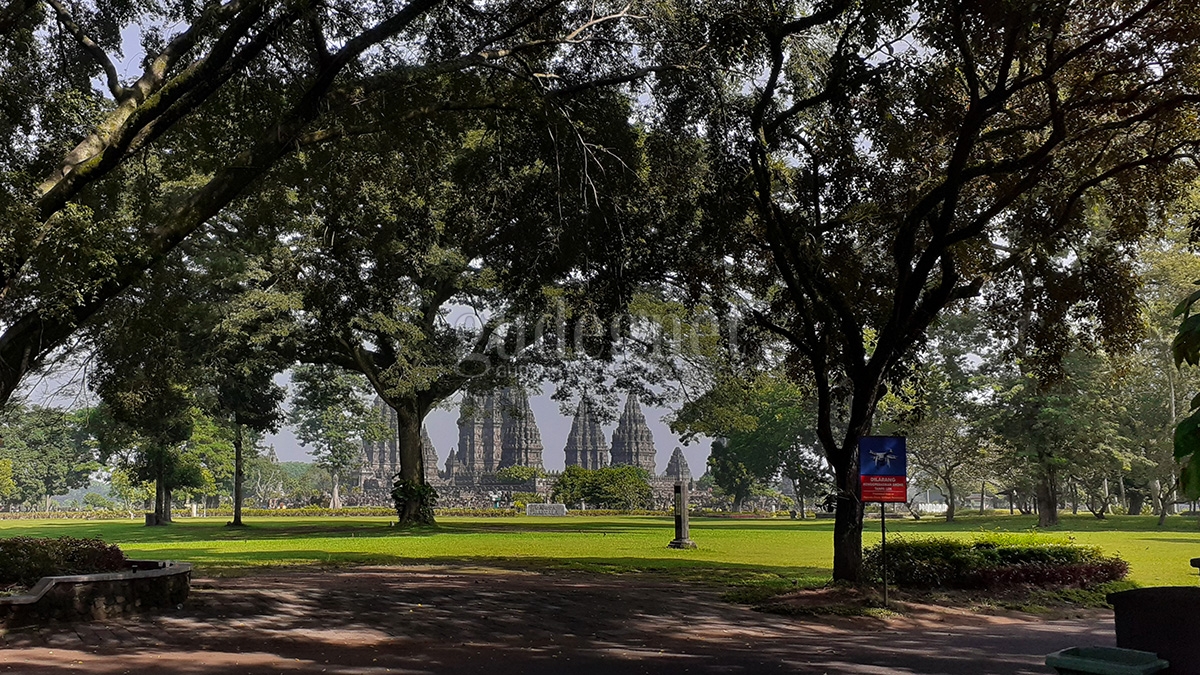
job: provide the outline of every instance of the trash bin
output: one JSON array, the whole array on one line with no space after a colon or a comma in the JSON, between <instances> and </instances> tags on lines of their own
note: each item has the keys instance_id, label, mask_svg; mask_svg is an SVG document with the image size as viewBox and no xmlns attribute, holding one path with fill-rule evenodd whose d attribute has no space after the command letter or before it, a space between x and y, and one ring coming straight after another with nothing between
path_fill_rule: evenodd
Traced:
<instances>
[{"instance_id":1,"label":"trash bin","mask_svg":"<svg viewBox=\"0 0 1200 675\"><path fill-rule=\"evenodd\" d=\"M1169 675L1200 675L1200 586L1163 586L1161 587L1139 588L1108 594L1107 599L1114 609L1116 647L1154 653L1171 664Z\"/></svg>"},{"instance_id":2,"label":"trash bin","mask_svg":"<svg viewBox=\"0 0 1200 675\"><path fill-rule=\"evenodd\" d=\"M1061 675L1144 675L1165 670L1169 665L1167 661L1159 658L1156 653L1110 647L1074 647L1050 654L1046 658L1046 665L1053 667Z\"/></svg>"}]
</instances>

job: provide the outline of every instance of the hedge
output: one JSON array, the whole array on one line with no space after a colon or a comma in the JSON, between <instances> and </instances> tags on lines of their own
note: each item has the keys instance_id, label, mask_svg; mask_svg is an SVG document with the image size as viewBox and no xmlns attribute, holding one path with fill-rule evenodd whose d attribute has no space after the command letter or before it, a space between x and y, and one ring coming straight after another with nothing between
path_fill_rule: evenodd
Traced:
<instances>
[{"instance_id":1,"label":"hedge","mask_svg":"<svg viewBox=\"0 0 1200 675\"><path fill-rule=\"evenodd\" d=\"M1120 558L1105 556L1098 548L1079 546L1067 543L1039 543L1009 542L985 538L972 541L944 538L910 539L896 538L887 545L888 581L898 586L924 588L993 589L1023 585L1087 587L1124 579L1129 571L1128 564ZM882 581L882 548L876 545L863 552L863 578L877 583Z\"/></svg>"},{"instance_id":2,"label":"hedge","mask_svg":"<svg viewBox=\"0 0 1200 675\"><path fill-rule=\"evenodd\" d=\"M84 574L119 571L125 568L125 555L117 546L107 544L99 539L14 537L0 540L0 586L10 586L16 584L31 586L41 578L47 576Z\"/></svg>"}]
</instances>

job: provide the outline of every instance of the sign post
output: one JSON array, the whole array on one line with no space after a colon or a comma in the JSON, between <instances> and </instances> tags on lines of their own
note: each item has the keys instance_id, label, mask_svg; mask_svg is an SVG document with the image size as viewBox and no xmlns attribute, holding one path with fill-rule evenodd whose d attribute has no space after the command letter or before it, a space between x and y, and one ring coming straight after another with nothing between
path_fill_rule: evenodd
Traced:
<instances>
[{"instance_id":1,"label":"sign post","mask_svg":"<svg viewBox=\"0 0 1200 675\"><path fill-rule=\"evenodd\" d=\"M907 461L906 438L894 436L864 436L859 439L859 453L861 502L879 502L881 507L881 553L883 569L884 606L888 607L888 565L886 543L886 503L907 503Z\"/></svg>"}]
</instances>

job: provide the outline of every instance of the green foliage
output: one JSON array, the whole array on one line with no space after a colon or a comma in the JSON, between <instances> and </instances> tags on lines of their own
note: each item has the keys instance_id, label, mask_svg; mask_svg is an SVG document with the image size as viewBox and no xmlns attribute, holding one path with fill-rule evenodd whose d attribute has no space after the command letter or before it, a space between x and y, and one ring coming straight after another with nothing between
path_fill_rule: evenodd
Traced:
<instances>
[{"instance_id":1,"label":"green foliage","mask_svg":"<svg viewBox=\"0 0 1200 675\"><path fill-rule=\"evenodd\" d=\"M393 484L391 495L400 522L405 522L405 515L411 503L416 503L415 516L413 522L404 523L408 525L418 524L422 525L433 524L435 520L434 509L438 496L434 487L422 481L411 481L398 477Z\"/></svg>"},{"instance_id":2,"label":"green foliage","mask_svg":"<svg viewBox=\"0 0 1200 675\"><path fill-rule=\"evenodd\" d=\"M0 458L0 502L8 503L17 493L17 487L13 475L13 463L11 459L5 458Z\"/></svg>"},{"instance_id":3,"label":"green foliage","mask_svg":"<svg viewBox=\"0 0 1200 675\"><path fill-rule=\"evenodd\" d=\"M76 418L61 410L37 406L12 406L0 418L0 458L11 462L10 480L14 483L9 496L25 501L49 500L50 496L64 494L73 489L87 485L91 472L98 468L93 450L81 441Z\"/></svg>"},{"instance_id":4,"label":"green foliage","mask_svg":"<svg viewBox=\"0 0 1200 675\"><path fill-rule=\"evenodd\" d=\"M524 510L525 506L529 504L539 504L546 503L546 497L537 493L521 492L517 492L512 494L513 508L520 510Z\"/></svg>"},{"instance_id":5,"label":"green foliage","mask_svg":"<svg viewBox=\"0 0 1200 675\"><path fill-rule=\"evenodd\" d=\"M1200 393L1191 400L1189 407L1190 414L1177 423L1174 433L1174 458L1183 463L1180 482L1185 493L1192 499L1200 498ZM1182 301L1174 311L1174 316L1182 318L1172 345L1172 352L1176 366L1180 367L1185 362L1193 366L1200 365L1200 313L1192 314L1195 303L1200 299L1200 291L1195 291Z\"/></svg>"},{"instance_id":6,"label":"green foliage","mask_svg":"<svg viewBox=\"0 0 1200 675\"><path fill-rule=\"evenodd\" d=\"M371 389L363 376L335 366L321 365L302 365L293 369L292 380L295 387L289 419L295 428L296 436L302 446L309 447L315 463L328 471L333 479L334 508L341 507L339 489L341 478L357 466L364 441L382 439L387 432L377 414L367 402Z\"/></svg>"},{"instance_id":7,"label":"green foliage","mask_svg":"<svg viewBox=\"0 0 1200 675\"><path fill-rule=\"evenodd\" d=\"M612 509L640 509L648 506L652 496L647 473L641 468L630 466L615 466L596 469L586 469L576 466L569 466L560 474L553 487L552 498L556 502L572 505L586 504L589 508Z\"/></svg>"},{"instance_id":8,"label":"green foliage","mask_svg":"<svg viewBox=\"0 0 1200 675\"><path fill-rule=\"evenodd\" d=\"M740 510L743 503L753 492L760 479L743 461L743 456L732 443L720 440L713 442L707 462L708 469L706 475L710 476L714 486L723 494L732 498L734 510Z\"/></svg>"},{"instance_id":9,"label":"green foliage","mask_svg":"<svg viewBox=\"0 0 1200 675\"><path fill-rule=\"evenodd\" d=\"M29 587L45 576L84 574L124 570L125 556L117 546L108 544L99 539L78 539L69 537L45 538L12 537L0 540L0 586L17 584Z\"/></svg>"},{"instance_id":10,"label":"green foliage","mask_svg":"<svg viewBox=\"0 0 1200 675\"><path fill-rule=\"evenodd\" d=\"M513 483L525 483L531 480L539 478L543 478L547 475L544 469L537 467L514 465L497 470L494 476L503 481Z\"/></svg>"},{"instance_id":11,"label":"green foliage","mask_svg":"<svg viewBox=\"0 0 1200 675\"><path fill-rule=\"evenodd\" d=\"M1013 543L1013 539L993 536L973 541L944 538L913 539L897 538L889 542L887 548L887 567L890 582L902 586L925 588L939 587L964 588L1005 587L1022 584L1089 587L1126 578L1129 565L1119 558L1104 556L1098 548L1056 543ZM882 547L874 546L863 552L864 577L877 582L882 580L883 566Z\"/></svg>"}]
</instances>

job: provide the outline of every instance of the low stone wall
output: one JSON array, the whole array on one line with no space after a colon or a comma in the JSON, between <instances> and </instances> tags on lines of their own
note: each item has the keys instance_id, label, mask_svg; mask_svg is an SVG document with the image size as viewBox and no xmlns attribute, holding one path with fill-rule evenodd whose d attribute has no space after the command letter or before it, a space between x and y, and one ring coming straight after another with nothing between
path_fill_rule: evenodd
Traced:
<instances>
[{"instance_id":1,"label":"low stone wall","mask_svg":"<svg viewBox=\"0 0 1200 675\"><path fill-rule=\"evenodd\" d=\"M90 620L137 612L147 609L179 605L188 597L192 564L157 561L131 561L128 571L80 575L44 577L25 594L0 598L0 631L27 625L40 624L55 620Z\"/></svg>"}]
</instances>

